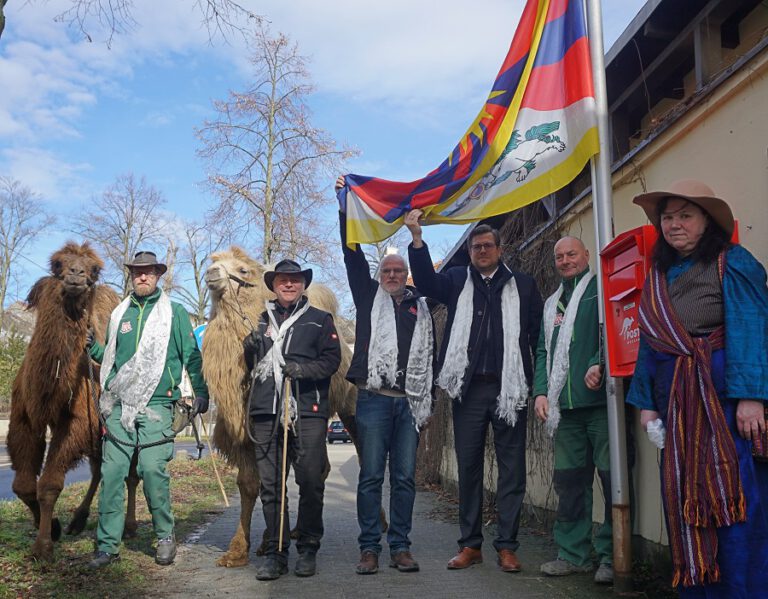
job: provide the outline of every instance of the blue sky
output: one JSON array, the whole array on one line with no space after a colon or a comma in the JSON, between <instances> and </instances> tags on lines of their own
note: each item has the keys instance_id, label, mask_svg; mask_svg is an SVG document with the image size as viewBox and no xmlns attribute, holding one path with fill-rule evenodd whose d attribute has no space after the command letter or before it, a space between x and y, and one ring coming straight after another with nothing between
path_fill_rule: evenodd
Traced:
<instances>
[{"instance_id":1,"label":"blue sky","mask_svg":"<svg viewBox=\"0 0 768 599\"><path fill-rule=\"evenodd\" d=\"M64 0L8 2L6 29L0 41L0 174L13 177L40 194L53 213L68 214L109 185L120 174L132 172L158 188L168 200L169 217L202 215L215 201L201 184L206 176L204 164L195 156L199 145L193 130L213 115L212 101L225 98L229 89L242 90L247 86L249 71L246 53L238 37L210 42L191 0L135 0L136 25L130 33L116 37L109 49L97 31L91 44L53 18L68 5ZM390 0L384 4L357 0L264 0L258 3L245 0L241 3L270 21L272 30L286 33L309 59L309 68L317 90L310 100L315 124L329 132L337 141L357 146L361 155L349 163L347 171L399 180L419 178L439 164L477 113L508 48L523 5L523 0ZM613 43L645 1L641 0L603 0L606 50ZM50 252L71 236L60 227L26 252L31 261L44 265ZM463 227L442 225L428 228L427 241L437 248L448 248L462 233ZM24 296L29 282L44 274L42 269L25 260L26 277L9 293ZM329 208L329 222L335 218L334 209Z\"/></svg>"}]
</instances>

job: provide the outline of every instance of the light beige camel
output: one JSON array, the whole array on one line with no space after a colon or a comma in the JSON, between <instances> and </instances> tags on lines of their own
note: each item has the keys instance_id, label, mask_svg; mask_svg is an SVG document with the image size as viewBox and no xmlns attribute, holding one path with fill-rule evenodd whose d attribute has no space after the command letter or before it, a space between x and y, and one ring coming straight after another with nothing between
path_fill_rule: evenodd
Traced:
<instances>
[{"instance_id":1,"label":"light beige camel","mask_svg":"<svg viewBox=\"0 0 768 599\"><path fill-rule=\"evenodd\" d=\"M248 563L252 514L259 491L259 481L255 458L255 449L247 434L246 425L247 418L246 405L249 378L244 359L242 342L258 322L261 314L265 309L265 300L275 298L263 282L264 267L239 248L234 247L227 251L215 254L205 276L212 298L211 316L203 338L203 373L217 408L217 418L213 439L214 443L230 464L238 468L237 483L240 491L241 507L239 526L226 552L216 563L221 566L232 567L243 566ZM343 378L351 362L351 352L346 343L342 343L342 361L339 370L332 378L330 392L330 413L337 412L349 430L354 432L354 419L356 388ZM327 287L313 282L306 292L312 304L335 315L338 313L338 303L334 295Z\"/></svg>"}]
</instances>

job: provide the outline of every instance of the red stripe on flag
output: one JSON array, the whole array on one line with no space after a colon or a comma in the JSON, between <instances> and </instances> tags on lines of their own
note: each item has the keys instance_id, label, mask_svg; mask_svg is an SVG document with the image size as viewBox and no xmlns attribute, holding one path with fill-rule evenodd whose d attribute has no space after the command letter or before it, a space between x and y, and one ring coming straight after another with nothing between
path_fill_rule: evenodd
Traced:
<instances>
[{"instance_id":1,"label":"red stripe on flag","mask_svg":"<svg viewBox=\"0 0 768 599\"><path fill-rule=\"evenodd\" d=\"M381 179L372 179L360 186L351 186L351 188L369 208L382 218L394 207L400 204L403 199L416 188L421 181L409 182L397 182Z\"/></svg>"},{"instance_id":2,"label":"red stripe on flag","mask_svg":"<svg viewBox=\"0 0 768 599\"><path fill-rule=\"evenodd\" d=\"M528 0L515 33L507 55L497 75L497 77L513 66L530 52L538 8L539 0Z\"/></svg>"},{"instance_id":3,"label":"red stripe on flag","mask_svg":"<svg viewBox=\"0 0 768 599\"><path fill-rule=\"evenodd\" d=\"M560 109L586 97L594 97L588 39L586 37L578 39L566 53L563 60L557 63L538 67L532 71L522 103L521 108L528 108L542 111Z\"/></svg>"},{"instance_id":4,"label":"red stripe on flag","mask_svg":"<svg viewBox=\"0 0 768 599\"><path fill-rule=\"evenodd\" d=\"M551 0L549 5L548 12L546 19L546 24L562 16L567 11L569 4L569 0Z\"/></svg>"},{"instance_id":5,"label":"red stripe on flag","mask_svg":"<svg viewBox=\"0 0 768 599\"><path fill-rule=\"evenodd\" d=\"M416 194L412 199L410 203L412 208L422 208L438 204L445 189L444 184L431 190Z\"/></svg>"}]
</instances>

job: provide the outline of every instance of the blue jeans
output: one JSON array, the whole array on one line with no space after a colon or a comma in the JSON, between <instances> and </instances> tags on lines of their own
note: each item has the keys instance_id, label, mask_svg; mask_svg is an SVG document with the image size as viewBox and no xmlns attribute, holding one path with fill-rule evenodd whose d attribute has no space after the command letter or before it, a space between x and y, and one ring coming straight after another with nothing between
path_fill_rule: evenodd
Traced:
<instances>
[{"instance_id":1,"label":"blue jeans","mask_svg":"<svg viewBox=\"0 0 768 599\"><path fill-rule=\"evenodd\" d=\"M416 452L419 436L413 420L407 398L392 397L361 389L358 393L356 413L358 437L361 447L361 460L357 493L357 509L360 534L358 539L361 551L381 552L381 527L380 510L382 499L382 488L388 454L390 475L390 520L387 539L391 555L410 549L409 535L412 525L412 515L415 496L415 472Z\"/></svg>"}]
</instances>

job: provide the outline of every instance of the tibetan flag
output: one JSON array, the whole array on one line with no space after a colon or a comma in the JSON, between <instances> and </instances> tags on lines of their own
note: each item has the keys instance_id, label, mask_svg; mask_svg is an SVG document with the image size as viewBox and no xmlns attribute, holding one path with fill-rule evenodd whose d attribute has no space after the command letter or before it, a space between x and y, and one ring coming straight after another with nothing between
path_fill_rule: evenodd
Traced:
<instances>
[{"instance_id":1,"label":"tibetan flag","mask_svg":"<svg viewBox=\"0 0 768 599\"><path fill-rule=\"evenodd\" d=\"M412 182L397 182L353 174L346 175L346 185L338 194L347 216L347 239L350 244L377 242L389 237L401 226L404 213L417 207L425 212L425 223L468 223L521 208L563 187L579 174L588 160L599 150L589 45L586 33L583 0L528 0L509 50L483 107L456 146L442 164L423 178Z\"/></svg>"}]
</instances>

